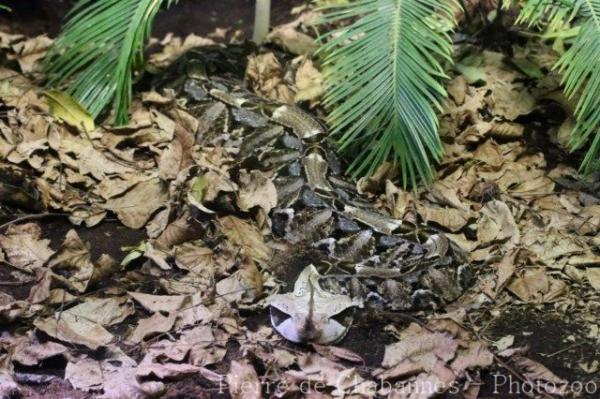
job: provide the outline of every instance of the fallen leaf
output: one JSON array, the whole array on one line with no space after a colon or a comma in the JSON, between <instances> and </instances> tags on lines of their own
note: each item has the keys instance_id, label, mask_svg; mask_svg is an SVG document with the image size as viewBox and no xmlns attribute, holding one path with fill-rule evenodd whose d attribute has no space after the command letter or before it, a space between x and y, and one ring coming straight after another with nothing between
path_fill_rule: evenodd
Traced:
<instances>
[{"instance_id":1,"label":"fallen leaf","mask_svg":"<svg viewBox=\"0 0 600 399\"><path fill-rule=\"evenodd\" d=\"M68 362L65 371L65 379L70 382L73 387L85 391L103 391L99 398L110 399L125 398L132 399L143 399L160 396L165 388L163 383L155 381L140 382L136 377L137 363L119 350L110 352L108 357L101 361L88 358Z\"/></svg>"},{"instance_id":2,"label":"fallen leaf","mask_svg":"<svg viewBox=\"0 0 600 399\"><path fill-rule=\"evenodd\" d=\"M457 105L461 105L464 103L468 87L467 86L467 82L464 76L460 75L453 79L449 82L447 87L448 93L453 100L454 100Z\"/></svg>"},{"instance_id":3,"label":"fallen leaf","mask_svg":"<svg viewBox=\"0 0 600 399\"><path fill-rule=\"evenodd\" d=\"M519 197L527 199L552 193L554 190L555 184L552 180L545 176L539 176L539 177L523 182L512 188L509 191L512 196L519 198Z\"/></svg>"},{"instance_id":4,"label":"fallen leaf","mask_svg":"<svg viewBox=\"0 0 600 399\"><path fill-rule=\"evenodd\" d=\"M250 173L241 169L239 178L240 184L237 201L237 205L241 210L246 212L257 206L264 210L267 215L273 208L277 206L277 190L272 180L259 171L253 169Z\"/></svg>"},{"instance_id":5,"label":"fallen leaf","mask_svg":"<svg viewBox=\"0 0 600 399\"><path fill-rule=\"evenodd\" d=\"M162 182L157 177L149 180L138 183L122 195L108 200L104 206L107 209L115 212L123 224L132 229L138 229L144 226L153 214L160 208L165 205L168 198L168 194Z\"/></svg>"},{"instance_id":6,"label":"fallen leaf","mask_svg":"<svg viewBox=\"0 0 600 399\"><path fill-rule=\"evenodd\" d=\"M359 355L347 349L341 347L331 346L326 346L312 343L312 346L316 352L325 357L333 361L340 360L344 360L349 361L355 363L359 363L364 364L364 359Z\"/></svg>"},{"instance_id":7,"label":"fallen leaf","mask_svg":"<svg viewBox=\"0 0 600 399\"><path fill-rule=\"evenodd\" d=\"M182 144L177 140L173 140L162 153L158 161L159 177L164 180L172 180L176 178L181 168L183 160L183 149Z\"/></svg>"},{"instance_id":8,"label":"fallen leaf","mask_svg":"<svg viewBox=\"0 0 600 399\"><path fill-rule=\"evenodd\" d=\"M94 350L107 345L113 341L114 337L105 329L97 323L81 316L71 314L67 312L58 312L55 316L44 319L38 319L34 321L34 326L50 336L62 341L74 344L82 345Z\"/></svg>"},{"instance_id":9,"label":"fallen leaf","mask_svg":"<svg viewBox=\"0 0 600 399\"><path fill-rule=\"evenodd\" d=\"M521 356L516 356L512 358L512 360L516 367L523 370L526 378L531 381L537 382L535 386L542 387L540 388L549 394L563 396L566 392L568 381L557 376L551 371L543 365L531 359Z\"/></svg>"},{"instance_id":10,"label":"fallen leaf","mask_svg":"<svg viewBox=\"0 0 600 399\"><path fill-rule=\"evenodd\" d=\"M496 265L497 273L497 277L494 294L496 295L503 289L513 276L515 272L516 268L516 260L520 250L511 250L505 254L500 262Z\"/></svg>"},{"instance_id":11,"label":"fallen leaf","mask_svg":"<svg viewBox=\"0 0 600 399\"><path fill-rule=\"evenodd\" d=\"M238 186L230 180L227 174L221 172L217 172L210 170L206 174L197 177L192 180L190 185L190 189L188 192L188 199L189 203L202 211L211 214L215 212L207 208L204 204L215 200L220 192L234 192L238 190Z\"/></svg>"},{"instance_id":12,"label":"fallen leaf","mask_svg":"<svg viewBox=\"0 0 600 399\"><path fill-rule=\"evenodd\" d=\"M262 96L275 100L290 104L294 103L294 94L289 87L284 81L284 74L283 69L276 56L272 52L249 57L248 62L246 67L245 78L256 93Z\"/></svg>"},{"instance_id":13,"label":"fallen leaf","mask_svg":"<svg viewBox=\"0 0 600 399\"><path fill-rule=\"evenodd\" d=\"M475 341L470 341L466 349L462 349L456 358L452 361L451 366L452 369L456 375L462 375L466 370L476 368L483 368L491 366L494 361L493 355L483 343Z\"/></svg>"},{"instance_id":14,"label":"fallen leaf","mask_svg":"<svg viewBox=\"0 0 600 399\"><path fill-rule=\"evenodd\" d=\"M50 341L41 343L36 340L25 338L13 347L12 361L17 362L25 366L36 366L42 361L58 355L64 354L69 351L66 347L58 343Z\"/></svg>"},{"instance_id":15,"label":"fallen leaf","mask_svg":"<svg viewBox=\"0 0 600 399\"><path fill-rule=\"evenodd\" d=\"M53 45L53 40L44 34L24 40L12 45L12 48L15 53L11 58L16 58L18 62L22 72L26 74L39 71L41 68L39 61L44 57L47 51Z\"/></svg>"},{"instance_id":16,"label":"fallen leaf","mask_svg":"<svg viewBox=\"0 0 600 399\"><path fill-rule=\"evenodd\" d=\"M63 243L57 252L50 257L47 263L48 268L53 272L52 278L64 284L68 287L81 293L86 291L94 276L97 271L98 267L93 264L91 260L91 256L88 248L79 237L75 230L71 229L67 234Z\"/></svg>"},{"instance_id":17,"label":"fallen leaf","mask_svg":"<svg viewBox=\"0 0 600 399\"><path fill-rule=\"evenodd\" d=\"M272 257L272 250L266 245L260 232L256 227L241 219L234 216L225 216L217 220L221 230L231 242L240 247L245 254L260 262L266 262Z\"/></svg>"},{"instance_id":18,"label":"fallen leaf","mask_svg":"<svg viewBox=\"0 0 600 399\"><path fill-rule=\"evenodd\" d=\"M143 380L144 378L155 377L159 379L176 379L185 377L190 375L199 374L200 370L200 367L194 365L182 363L155 363L143 360L138 366L136 370L136 377Z\"/></svg>"},{"instance_id":19,"label":"fallen leaf","mask_svg":"<svg viewBox=\"0 0 600 399\"><path fill-rule=\"evenodd\" d=\"M447 229L452 232L457 232L466 226L472 216L470 212L465 212L461 210L453 208L443 208L435 206L427 206L417 205L417 211L426 223L433 222Z\"/></svg>"},{"instance_id":20,"label":"fallen leaf","mask_svg":"<svg viewBox=\"0 0 600 399\"><path fill-rule=\"evenodd\" d=\"M68 94L64 92L56 90L43 91L43 94L47 97L51 114L58 119L63 121L79 129L84 132L90 132L96 129L93 119L86 109Z\"/></svg>"},{"instance_id":21,"label":"fallen leaf","mask_svg":"<svg viewBox=\"0 0 600 399\"><path fill-rule=\"evenodd\" d=\"M481 211L482 216L478 223L477 232L477 236L478 242L482 245L487 245L494 242L508 240L512 246L516 245L520 243L520 232L509 207L504 202L497 200L493 200L487 202Z\"/></svg>"},{"instance_id":22,"label":"fallen leaf","mask_svg":"<svg viewBox=\"0 0 600 399\"><path fill-rule=\"evenodd\" d=\"M216 43L213 40L193 34L188 35L183 40L179 37L169 34L163 39L161 43L164 47L161 51L152 53L148 61L148 64L156 68L161 69L167 67L188 50L192 48L211 45Z\"/></svg>"},{"instance_id":23,"label":"fallen leaf","mask_svg":"<svg viewBox=\"0 0 600 399\"><path fill-rule=\"evenodd\" d=\"M514 335L506 335L493 343L492 345L500 352L502 352L513 346L515 339Z\"/></svg>"},{"instance_id":24,"label":"fallen leaf","mask_svg":"<svg viewBox=\"0 0 600 399\"><path fill-rule=\"evenodd\" d=\"M299 370L290 369L283 373L283 380L300 385L309 385L302 381L310 382L311 387L317 384L324 387L332 387L331 395L335 397L341 397L350 396L354 393L361 395L375 392L376 386L376 382L366 380L359 374L356 368L346 368L341 364L334 362L315 353L307 353L299 356L298 361Z\"/></svg>"},{"instance_id":25,"label":"fallen leaf","mask_svg":"<svg viewBox=\"0 0 600 399\"><path fill-rule=\"evenodd\" d=\"M316 41L311 37L297 30L293 27L289 25L282 25L272 30L267 36L266 40L274 43L284 48L293 54L300 55L308 55L313 53L318 47Z\"/></svg>"},{"instance_id":26,"label":"fallen leaf","mask_svg":"<svg viewBox=\"0 0 600 399\"><path fill-rule=\"evenodd\" d=\"M41 239L42 232L39 226L33 223L9 226L5 234L0 235L0 247L4 252L7 261L11 266L29 273L31 273L42 267L54 252L49 246L51 240L45 239Z\"/></svg>"},{"instance_id":27,"label":"fallen leaf","mask_svg":"<svg viewBox=\"0 0 600 399\"><path fill-rule=\"evenodd\" d=\"M149 318L139 320L138 324L128 338L131 341L136 343L141 342L147 337L159 333L164 333L169 331L172 329L176 319L176 314L169 314L169 316L164 316L160 313L155 313Z\"/></svg>"},{"instance_id":28,"label":"fallen leaf","mask_svg":"<svg viewBox=\"0 0 600 399\"><path fill-rule=\"evenodd\" d=\"M6 398L17 397L21 394L21 389L7 370L0 370L0 397Z\"/></svg>"},{"instance_id":29,"label":"fallen leaf","mask_svg":"<svg viewBox=\"0 0 600 399\"><path fill-rule=\"evenodd\" d=\"M230 364L230 370L226 377L230 395L235 399L258 399L262 397L261 385L254 367L245 362L240 362L233 360Z\"/></svg>"},{"instance_id":30,"label":"fallen leaf","mask_svg":"<svg viewBox=\"0 0 600 399\"><path fill-rule=\"evenodd\" d=\"M25 310L29 308L30 304L25 301L18 301L10 295L0 291L0 319L4 319L7 323L15 320L20 317L25 313Z\"/></svg>"},{"instance_id":31,"label":"fallen leaf","mask_svg":"<svg viewBox=\"0 0 600 399\"><path fill-rule=\"evenodd\" d=\"M128 292L129 297L130 296L139 303L147 310L153 313L164 312L172 314L176 312L182 308L188 297L184 295L156 295L134 292Z\"/></svg>"},{"instance_id":32,"label":"fallen leaf","mask_svg":"<svg viewBox=\"0 0 600 399\"><path fill-rule=\"evenodd\" d=\"M562 281L547 275L546 271L542 268L535 268L526 270L515 277L507 288L520 299L525 302L541 303L546 302L552 302L566 293L567 289L566 284Z\"/></svg>"},{"instance_id":33,"label":"fallen leaf","mask_svg":"<svg viewBox=\"0 0 600 399\"><path fill-rule=\"evenodd\" d=\"M210 278L215 275L215 265L216 263L214 251L207 247L201 242L194 243L190 242L185 243L176 247L174 252L174 256L176 264L179 268L192 272L198 275L204 275Z\"/></svg>"},{"instance_id":34,"label":"fallen leaf","mask_svg":"<svg viewBox=\"0 0 600 399\"><path fill-rule=\"evenodd\" d=\"M246 259L241 265L239 270L232 275L219 281L216 285L216 291L220 298L230 302L252 302L262 293L263 283L262 276L255 264L251 259Z\"/></svg>"},{"instance_id":35,"label":"fallen leaf","mask_svg":"<svg viewBox=\"0 0 600 399\"><path fill-rule=\"evenodd\" d=\"M454 358L459 344L449 335L437 332L433 333L428 333L424 330L406 336L400 341L386 346L382 366L389 369L382 373L382 377L386 379L400 377L418 371L431 371L437 362L447 362Z\"/></svg>"},{"instance_id":36,"label":"fallen leaf","mask_svg":"<svg viewBox=\"0 0 600 399\"><path fill-rule=\"evenodd\" d=\"M66 310L62 313L68 313L76 317L78 316L103 326L110 326L120 323L135 312L133 305L129 299L122 297L115 298L115 297L104 298L92 297L86 297L82 303Z\"/></svg>"},{"instance_id":37,"label":"fallen leaf","mask_svg":"<svg viewBox=\"0 0 600 399\"><path fill-rule=\"evenodd\" d=\"M294 98L295 102L310 101L312 106L319 100L324 91L323 79L321 73L315 68L311 59L306 57L300 65L296 72L295 79L295 83L297 90Z\"/></svg>"}]
</instances>

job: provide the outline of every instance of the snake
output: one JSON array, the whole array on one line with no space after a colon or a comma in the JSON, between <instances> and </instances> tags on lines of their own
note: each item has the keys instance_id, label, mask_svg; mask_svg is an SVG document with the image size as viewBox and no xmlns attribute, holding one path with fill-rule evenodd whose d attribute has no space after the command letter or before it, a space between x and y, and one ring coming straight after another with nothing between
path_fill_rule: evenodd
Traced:
<instances>
[{"instance_id":1,"label":"snake","mask_svg":"<svg viewBox=\"0 0 600 399\"><path fill-rule=\"evenodd\" d=\"M395 218L376 208L373 202L359 193L353 180L345 174L345 161L338 155L336 143L321 120L312 113L297 105L283 103L256 95L247 88L243 78L244 67L240 61L252 51L244 46L207 46L188 51L165 72L159 76L156 86L175 90L179 105L199 121L195 134L196 144L202 146L220 146L238 149L231 176L239 175L242 169L259 171L269 177L277 190L277 205L269 214L271 222L270 240L292 244L299 253L319 253L320 272L317 279L309 279L318 285L319 292L358 299L368 308L395 311L406 311L442 308L460 297L473 282L473 269L464 252L441 233L428 226L411 224ZM306 264L315 262L307 256Z\"/></svg>"}]
</instances>

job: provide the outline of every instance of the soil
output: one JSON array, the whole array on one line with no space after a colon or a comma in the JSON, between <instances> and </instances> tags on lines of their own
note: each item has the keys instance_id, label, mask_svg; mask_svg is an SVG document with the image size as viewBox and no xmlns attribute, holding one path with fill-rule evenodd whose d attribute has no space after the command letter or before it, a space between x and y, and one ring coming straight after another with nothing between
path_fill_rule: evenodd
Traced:
<instances>
[{"instance_id":1,"label":"soil","mask_svg":"<svg viewBox=\"0 0 600 399\"><path fill-rule=\"evenodd\" d=\"M600 358L600 350L592 339L587 338L588 327L578 317L568 318L562 313L556 313L551 305L537 307L529 305L515 305L508 306L501 315L489 323L486 331L479 332L490 342L494 342L508 335L515 336L514 347L521 347L528 348L527 356L534 360L539 362L552 371L558 376L571 382L571 386L577 391L577 383L582 385L580 398L597 398L597 390L600 385L600 372L588 374L581 368L579 364L588 363ZM492 370L487 374L480 398L509 399L526 397L525 393L527 386L519 382L517 378L511 375L509 370ZM595 394L586 394L586 385L589 392L593 386Z\"/></svg>"},{"instance_id":2,"label":"soil","mask_svg":"<svg viewBox=\"0 0 600 399\"><path fill-rule=\"evenodd\" d=\"M221 0L215 1L182 0L169 9L164 11L156 21L153 35L160 38L171 32L179 36L185 36L192 33L199 35L206 35L212 32L217 28L229 27L235 29L240 29L247 35L251 35L254 15L254 0ZM12 32L33 36L45 33L52 37L57 35L60 30L61 23L75 1L71 0L5 0L1 3L11 8L13 13L0 12L0 25L9 27ZM305 0L277 0L272 2L272 24L277 25L292 19L289 13L293 7L304 4Z\"/></svg>"}]
</instances>

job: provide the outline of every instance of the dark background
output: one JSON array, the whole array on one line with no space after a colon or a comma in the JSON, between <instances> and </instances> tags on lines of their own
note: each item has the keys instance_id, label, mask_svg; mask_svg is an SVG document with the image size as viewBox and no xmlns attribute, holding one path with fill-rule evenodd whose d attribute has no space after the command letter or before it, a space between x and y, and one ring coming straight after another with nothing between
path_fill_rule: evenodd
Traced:
<instances>
[{"instance_id":1,"label":"dark background","mask_svg":"<svg viewBox=\"0 0 600 399\"><path fill-rule=\"evenodd\" d=\"M212 32L217 28L227 28L241 29L247 34L251 34L253 24L255 0L180 0L178 4L167 10L162 11L157 18L153 36L161 38L170 31L181 37L191 33L202 35ZM45 33L54 37L60 30L64 17L74 3L74 0L0 0L0 4L7 5L12 9L12 13L0 12L0 26L1 30L33 36ZM277 25L292 19L289 13L293 7L306 3L306 0L272 0L272 24Z\"/></svg>"}]
</instances>

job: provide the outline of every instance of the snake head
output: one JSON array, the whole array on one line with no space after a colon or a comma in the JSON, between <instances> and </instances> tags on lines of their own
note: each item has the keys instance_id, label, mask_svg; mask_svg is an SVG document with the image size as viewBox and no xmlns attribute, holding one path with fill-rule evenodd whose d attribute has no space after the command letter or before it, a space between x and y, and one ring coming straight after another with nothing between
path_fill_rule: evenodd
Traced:
<instances>
[{"instance_id":1,"label":"snake head","mask_svg":"<svg viewBox=\"0 0 600 399\"><path fill-rule=\"evenodd\" d=\"M271 320L274 329L285 338L296 343L306 343L333 344L343 339L352 324L355 307L362 307L362 302L353 299L346 295L333 294L322 289L319 283L321 276L313 265L309 265L301 273L295 283L293 293L273 295L269 300Z\"/></svg>"}]
</instances>

